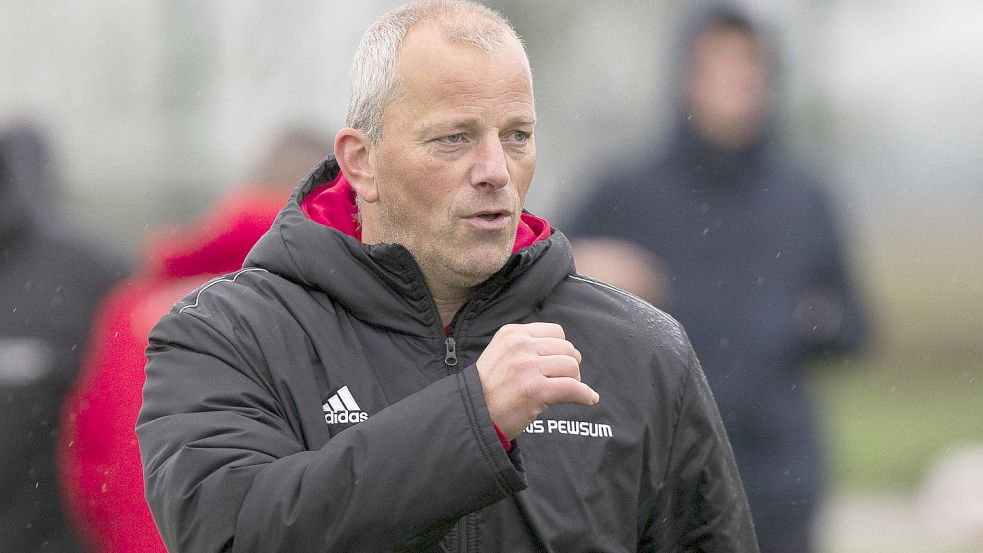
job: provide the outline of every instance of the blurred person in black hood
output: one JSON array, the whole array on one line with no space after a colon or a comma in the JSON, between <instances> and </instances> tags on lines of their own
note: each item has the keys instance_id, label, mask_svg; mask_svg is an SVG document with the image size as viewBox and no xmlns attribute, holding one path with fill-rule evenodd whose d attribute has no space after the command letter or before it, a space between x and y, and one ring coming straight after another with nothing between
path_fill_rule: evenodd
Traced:
<instances>
[{"instance_id":1,"label":"blurred person in black hood","mask_svg":"<svg viewBox=\"0 0 983 553\"><path fill-rule=\"evenodd\" d=\"M809 552L811 527L824 487L824 463L806 379L806 361L815 354L850 351L859 345L864 334L860 305L846 270L836 220L821 186L778 148L773 94L776 63L771 38L747 15L731 7L715 6L694 16L681 44L677 125L663 157L609 167L570 227L578 270L627 288L669 311L687 330L719 404L745 486L763 553Z\"/></svg>"},{"instance_id":2,"label":"blurred person in black hood","mask_svg":"<svg viewBox=\"0 0 983 553\"><path fill-rule=\"evenodd\" d=\"M4 407L0 427L0 536L2 550L23 552L44 551L56 552L80 550L63 516L56 481L53 453L62 400L78 369L89 322L100 296L122 275L122 266L105 249L88 241L81 230L65 223L52 207L53 195L47 147L42 135L31 126L21 125L0 132L0 401Z\"/></svg>"}]
</instances>

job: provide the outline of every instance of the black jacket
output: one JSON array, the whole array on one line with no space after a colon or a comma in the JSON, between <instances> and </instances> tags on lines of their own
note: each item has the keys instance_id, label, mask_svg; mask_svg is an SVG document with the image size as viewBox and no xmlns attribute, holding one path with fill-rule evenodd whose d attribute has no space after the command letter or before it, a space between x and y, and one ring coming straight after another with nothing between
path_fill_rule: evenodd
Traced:
<instances>
[{"instance_id":1,"label":"black jacket","mask_svg":"<svg viewBox=\"0 0 983 553\"><path fill-rule=\"evenodd\" d=\"M861 345L865 324L862 306L846 266L839 229L829 201L818 182L789 162L786 155L768 143L771 133L740 151L723 151L703 141L683 121L663 157L610 166L593 195L571 222L572 237L606 235L636 242L657 255L664 264L670 284L667 311L684 324L708 378L731 439L758 528L771 519L787 528L790 512L812 512L823 486L822 456L807 379L806 362L815 354L850 351ZM827 329L799 322L804 309L818 319L840 321ZM823 306L810 300L817 297L829 297L841 307L840 315L826 315Z\"/></svg>"},{"instance_id":2,"label":"black jacket","mask_svg":"<svg viewBox=\"0 0 983 553\"><path fill-rule=\"evenodd\" d=\"M171 551L558 551L756 551L748 511L728 442L698 363L681 328L672 319L633 297L575 274L568 242L559 232L515 253L500 271L480 286L452 323L448 340L420 270L407 250L399 245L364 245L351 237L307 218L299 200L338 177L337 166L329 158L296 191L268 234L255 246L242 271L210 283L176 305L151 333L143 407L137 428L144 464L148 500L164 539ZM582 378L601 394L595 407L552 406L518 438L508 455L499 441L485 404L474 362L501 325L536 321L557 322L583 354Z\"/></svg>"},{"instance_id":3,"label":"black jacket","mask_svg":"<svg viewBox=\"0 0 983 553\"><path fill-rule=\"evenodd\" d=\"M52 185L44 168L46 157L41 137L26 127L0 133L0 406L0 550L26 552L71 552L81 550L62 511L55 466L55 445L63 400L78 371L92 315L102 295L123 275L123 264L100 245L89 240L82 229L67 225L51 207L55 202L44 188Z\"/></svg>"}]
</instances>

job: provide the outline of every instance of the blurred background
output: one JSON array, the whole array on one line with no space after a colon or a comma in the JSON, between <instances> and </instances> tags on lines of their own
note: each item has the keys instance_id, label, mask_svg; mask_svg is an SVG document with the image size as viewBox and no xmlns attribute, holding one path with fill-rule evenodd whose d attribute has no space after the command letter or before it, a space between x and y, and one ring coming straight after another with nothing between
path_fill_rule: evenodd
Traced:
<instances>
[{"instance_id":1,"label":"blurred background","mask_svg":"<svg viewBox=\"0 0 983 553\"><path fill-rule=\"evenodd\" d=\"M820 401L831 458L831 496L823 510L820 540L825 552L983 552L983 528L972 523L983 515L983 493L963 498L962 511L952 513L938 497L958 498L983 477L983 270L983 33L983 4L977 0L892 0L750 0L742 3L778 31L781 48L783 135L788 147L825 176L843 221L851 264L870 308L874 339L862 355L816 368L813 392ZM356 2L224 0L47 1L42 3L0 0L0 128L29 122L44 130L52 148L64 210L125 256L136 256L148 229L200 215L211 202L247 181L277 133L298 126L331 138L344 121L350 59L365 27L397 2L374 0ZM629 0L605 2L490 0L483 2L508 17L526 41L536 86L538 169L527 207L562 228L591 186L589 179L604 163L657 151L671 127L670 68L679 16L690 1Z\"/></svg>"}]
</instances>

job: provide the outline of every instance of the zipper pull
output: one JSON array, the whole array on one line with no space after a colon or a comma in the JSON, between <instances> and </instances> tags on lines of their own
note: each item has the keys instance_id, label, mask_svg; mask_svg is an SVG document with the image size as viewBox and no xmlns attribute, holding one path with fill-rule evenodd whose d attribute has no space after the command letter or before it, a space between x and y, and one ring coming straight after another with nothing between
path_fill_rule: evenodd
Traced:
<instances>
[{"instance_id":1,"label":"zipper pull","mask_svg":"<svg viewBox=\"0 0 983 553\"><path fill-rule=\"evenodd\" d=\"M445 339L446 354L444 360L446 365L450 366L454 366L457 364L456 347L456 343L453 337L449 336Z\"/></svg>"}]
</instances>

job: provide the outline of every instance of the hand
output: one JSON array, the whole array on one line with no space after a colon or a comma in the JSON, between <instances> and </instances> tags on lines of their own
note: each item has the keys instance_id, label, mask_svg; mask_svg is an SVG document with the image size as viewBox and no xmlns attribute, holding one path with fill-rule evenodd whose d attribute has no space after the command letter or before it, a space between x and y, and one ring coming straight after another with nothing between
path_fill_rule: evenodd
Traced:
<instances>
[{"instance_id":1,"label":"hand","mask_svg":"<svg viewBox=\"0 0 983 553\"><path fill-rule=\"evenodd\" d=\"M652 252L642 246L629 241L611 237L578 238L572 242L573 251L578 273L595 278L631 293L649 302L654 306L665 309L669 302L671 294L671 281L664 262Z\"/></svg>"},{"instance_id":2,"label":"hand","mask_svg":"<svg viewBox=\"0 0 983 553\"><path fill-rule=\"evenodd\" d=\"M509 440L514 439L531 422L551 405L565 403L593 405L599 401L599 396L592 388L580 381L581 354L565 337L562 326L552 323L507 324L498 330L476 363L487 406L492 419Z\"/></svg>"},{"instance_id":3,"label":"hand","mask_svg":"<svg viewBox=\"0 0 983 553\"><path fill-rule=\"evenodd\" d=\"M805 337L808 343L823 344L828 342L834 338L840 330L844 317L844 307L842 297L834 291L827 289L815 289L804 295L797 303L795 313L799 327L799 335Z\"/></svg>"}]
</instances>

